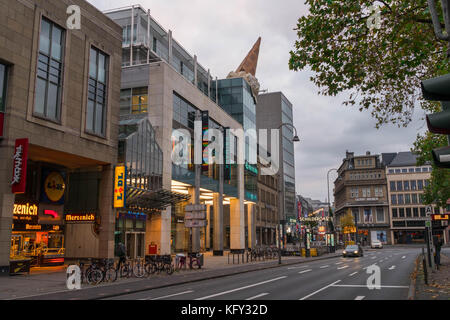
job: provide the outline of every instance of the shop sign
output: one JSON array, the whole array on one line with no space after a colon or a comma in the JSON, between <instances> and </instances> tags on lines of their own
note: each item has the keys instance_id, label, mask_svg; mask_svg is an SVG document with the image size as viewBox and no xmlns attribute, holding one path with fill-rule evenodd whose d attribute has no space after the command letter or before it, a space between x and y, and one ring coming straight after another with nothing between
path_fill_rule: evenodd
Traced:
<instances>
[{"instance_id":1,"label":"shop sign","mask_svg":"<svg viewBox=\"0 0 450 320\"><path fill-rule=\"evenodd\" d=\"M450 218L450 214L432 214L431 217L433 221L444 220L449 220Z\"/></svg>"},{"instance_id":2,"label":"shop sign","mask_svg":"<svg viewBox=\"0 0 450 320\"><path fill-rule=\"evenodd\" d=\"M14 161L13 168L13 178L11 183L12 189L12 193L16 194L20 194L25 193L26 181L27 164L28 150L28 139L27 138L23 139L16 139L13 160Z\"/></svg>"},{"instance_id":3,"label":"shop sign","mask_svg":"<svg viewBox=\"0 0 450 320\"><path fill-rule=\"evenodd\" d=\"M66 214L65 219L67 223L75 222L94 222L96 217L97 216L93 213L89 213L87 214Z\"/></svg>"},{"instance_id":4,"label":"shop sign","mask_svg":"<svg viewBox=\"0 0 450 320\"><path fill-rule=\"evenodd\" d=\"M134 219L139 220L147 220L147 216L145 213L139 212L135 212L129 211L127 212L121 212L119 215L120 218Z\"/></svg>"},{"instance_id":5,"label":"shop sign","mask_svg":"<svg viewBox=\"0 0 450 320\"><path fill-rule=\"evenodd\" d=\"M14 204L13 215L20 215L33 216L37 216L38 214L38 209L37 205L27 203L25 204Z\"/></svg>"},{"instance_id":6,"label":"shop sign","mask_svg":"<svg viewBox=\"0 0 450 320\"><path fill-rule=\"evenodd\" d=\"M356 227L344 227L344 229L343 233L347 234L348 233L356 233Z\"/></svg>"},{"instance_id":7,"label":"shop sign","mask_svg":"<svg viewBox=\"0 0 450 320\"><path fill-rule=\"evenodd\" d=\"M207 220L185 220L185 227L187 228L202 227L206 227L207 225Z\"/></svg>"},{"instance_id":8,"label":"shop sign","mask_svg":"<svg viewBox=\"0 0 450 320\"><path fill-rule=\"evenodd\" d=\"M126 203L126 167L124 166L116 166L115 171L114 193L114 208L121 208L125 207Z\"/></svg>"},{"instance_id":9,"label":"shop sign","mask_svg":"<svg viewBox=\"0 0 450 320\"><path fill-rule=\"evenodd\" d=\"M51 172L46 178L44 184L44 191L49 200L53 202L58 202L63 198L65 190L65 184L63 176L58 172Z\"/></svg>"}]
</instances>

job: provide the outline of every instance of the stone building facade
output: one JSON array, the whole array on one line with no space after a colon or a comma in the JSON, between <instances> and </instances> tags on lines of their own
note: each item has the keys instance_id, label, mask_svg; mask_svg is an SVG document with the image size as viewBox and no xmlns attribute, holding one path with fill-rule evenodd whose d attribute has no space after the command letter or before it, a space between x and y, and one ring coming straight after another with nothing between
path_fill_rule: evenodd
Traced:
<instances>
[{"instance_id":1,"label":"stone building facade","mask_svg":"<svg viewBox=\"0 0 450 320\"><path fill-rule=\"evenodd\" d=\"M0 0L0 63L5 75L1 85L4 120L3 133L0 139L0 269L6 273L11 260L29 258L39 265L51 251L58 258L48 259L48 263L61 263L61 257L114 257L114 214L111 195L114 166L117 160L117 145L121 67L121 47L122 29L90 4L82 0L65 1L57 0ZM28 165L20 177L26 187L13 193L11 182L13 178L13 156L17 150L18 139L26 139L23 146L28 149L21 160ZM81 13L81 30L69 30L66 23L69 17L66 12L69 5L78 5ZM26 205L38 208L34 215L19 209ZM71 223L66 223L66 215L71 213Z\"/></svg>"}]
</instances>

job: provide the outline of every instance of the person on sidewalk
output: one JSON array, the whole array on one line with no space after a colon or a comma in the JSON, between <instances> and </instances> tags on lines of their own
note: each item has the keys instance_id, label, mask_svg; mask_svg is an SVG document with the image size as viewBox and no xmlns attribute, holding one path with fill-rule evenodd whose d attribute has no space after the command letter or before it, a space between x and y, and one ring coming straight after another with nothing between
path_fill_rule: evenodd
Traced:
<instances>
[{"instance_id":1,"label":"person on sidewalk","mask_svg":"<svg viewBox=\"0 0 450 320\"><path fill-rule=\"evenodd\" d=\"M116 254L119 258L118 270L120 270L122 264L126 262L126 249L124 244L120 242L119 242L117 246L117 250Z\"/></svg>"},{"instance_id":2,"label":"person on sidewalk","mask_svg":"<svg viewBox=\"0 0 450 320\"><path fill-rule=\"evenodd\" d=\"M435 240L434 242L435 248L435 262L437 266L439 266L441 265L440 260L440 255L442 244L443 244L441 239L439 235L438 235Z\"/></svg>"}]
</instances>

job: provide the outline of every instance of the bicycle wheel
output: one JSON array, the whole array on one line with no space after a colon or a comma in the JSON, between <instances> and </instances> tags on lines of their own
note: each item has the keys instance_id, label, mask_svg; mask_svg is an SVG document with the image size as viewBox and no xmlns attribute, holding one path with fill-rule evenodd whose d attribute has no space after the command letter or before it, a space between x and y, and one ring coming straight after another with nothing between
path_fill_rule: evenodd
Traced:
<instances>
[{"instance_id":1,"label":"bicycle wheel","mask_svg":"<svg viewBox=\"0 0 450 320\"><path fill-rule=\"evenodd\" d=\"M165 270L168 275L170 275L174 273L174 268L172 264L165 264Z\"/></svg>"},{"instance_id":2,"label":"bicycle wheel","mask_svg":"<svg viewBox=\"0 0 450 320\"><path fill-rule=\"evenodd\" d=\"M120 277L122 278L127 277L127 278L131 276L131 271L129 265L126 264L122 265L122 266L120 270Z\"/></svg>"},{"instance_id":3,"label":"bicycle wheel","mask_svg":"<svg viewBox=\"0 0 450 320\"><path fill-rule=\"evenodd\" d=\"M145 276L146 272L144 265L139 262L140 263L136 263L133 268L133 273L135 277L139 278L143 278Z\"/></svg>"},{"instance_id":4,"label":"bicycle wheel","mask_svg":"<svg viewBox=\"0 0 450 320\"><path fill-rule=\"evenodd\" d=\"M114 267L110 267L106 270L105 274L104 281L109 282L115 282L117 279L118 273L117 275L117 271Z\"/></svg>"},{"instance_id":5,"label":"bicycle wheel","mask_svg":"<svg viewBox=\"0 0 450 320\"><path fill-rule=\"evenodd\" d=\"M87 275L87 279L88 283L92 285L96 285L98 284L102 281L103 277L103 273L98 269L92 269Z\"/></svg>"}]
</instances>

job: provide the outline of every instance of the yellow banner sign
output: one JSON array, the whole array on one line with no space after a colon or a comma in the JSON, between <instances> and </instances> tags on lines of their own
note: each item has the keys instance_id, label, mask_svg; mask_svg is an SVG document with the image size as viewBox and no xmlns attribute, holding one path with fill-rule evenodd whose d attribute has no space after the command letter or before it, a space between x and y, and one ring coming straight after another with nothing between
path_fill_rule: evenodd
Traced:
<instances>
[{"instance_id":1,"label":"yellow banner sign","mask_svg":"<svg viewBox=\"0 0 450 320\"><path fill-rule=\"evenodd\" d=\"M115 169L114 195L114 208L121 208L125 207L125 200L126 196L125 192L126 180L126 170L125 166L117 166Z\"/></svg>"}]
</instances>

